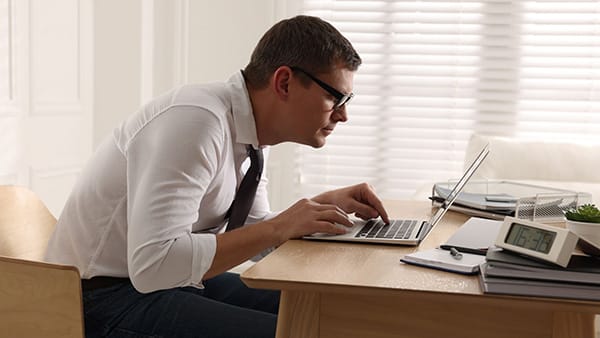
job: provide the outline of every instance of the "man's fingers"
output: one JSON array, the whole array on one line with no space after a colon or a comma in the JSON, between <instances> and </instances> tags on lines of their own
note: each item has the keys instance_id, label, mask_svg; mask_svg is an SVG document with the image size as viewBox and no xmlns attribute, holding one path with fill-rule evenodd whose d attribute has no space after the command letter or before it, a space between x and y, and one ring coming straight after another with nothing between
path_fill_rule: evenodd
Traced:
<instances>
[{"instance_id":1,"label":"man's fingers","mask_svg":"<svg viewBox=\"0 0 600 338\"><path fill-rule=\"evenodd\" d=\"M364 219L369 219L378 217L380 214L378 210L371 206L367 204L362 203L359 201L354 200L353 202L352 200L351 207L353 211L354 209L355 214L360 217Z\"/></svg>"},{"instance_id":2,"label":"man's fingers","mask_svg":"<svg viewBox=\"0 0 600 338\"><path fill-rule=\"evenodd\" d=\"M318 213L316 217L319 220L323 220L328 221L332 223L339 223L349 227L354 226L348 214L336 205L328 204L322 204L315 207L315 208Z\"/></svg>"},{"instance_id":3,"label":"man's fingers","mask_svg":"<svg viewBox=\"0 0 600 338\"><path fill-rule=\"evenodd\" d=\"M331 223L337 223L347 227L351 227L354 225L347 214L340 210L336 209L334 210L329 210L321 211L318 217L318 220L327 221Z\"/></svg>"},{"instance_id":4,"label":"man's fingers","mask_svg":"<svg viewBox=\"0 0 600 338\"><path fill-rule=\"evenodd\" d=\"M381 217L382 219L386 224L389 223L389 217L386 210L385 209L382 202L377 196L372 189L370 189L368 194L367 195L367 202L371 207L373 209L377 212L377 215L372 217L382 216Z\"/></svg>"},{"instance_id":5,"label":"man's fingers","mask_svg":"<svg viewBox=\"0 0 600 338\"><path fill-rule=\"evenodd\" d=\"M352 201L352 206L354 211L356 215L364 219L369 219L374 218L381 217L386 224L389 223L389 218L387 212L383 206L382 202L374 195L369 195L372 199L362 200L356 200Z\"/></svg>"},{"instance_id":6,"label":"man's fingers","mask_svg":"<svg viewBox=\"0 0 600 338\"><path fill-rule=\"evenodd\" d=\"M338 223L333 223L325 221L318 221L316 222L317 230L314 232L321 232L331 234L344 234L348 232L348 228L344 225L342 225Z\"/></svg>"}]
</instances>

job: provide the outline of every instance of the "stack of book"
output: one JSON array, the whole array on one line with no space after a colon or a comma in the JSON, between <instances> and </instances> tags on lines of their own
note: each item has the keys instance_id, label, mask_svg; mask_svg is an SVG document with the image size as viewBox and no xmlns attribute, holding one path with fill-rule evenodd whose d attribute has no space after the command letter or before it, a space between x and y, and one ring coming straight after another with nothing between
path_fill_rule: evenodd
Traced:
<instances>
[{"instance_id":1,"label":"stack of book","mask_svg":"<svg viewBox=\"0 0 600 338\"><path fill-rule=\"evenodd\" d=\"M566 268L539 261L532 260L504 250L489 250L486 256L486 262L481 267L480 281L484 293L531 296L538 296L556 298L565 298L600 301L600 259L594 257L574 254Z\"/></svg>"}]
</instances>

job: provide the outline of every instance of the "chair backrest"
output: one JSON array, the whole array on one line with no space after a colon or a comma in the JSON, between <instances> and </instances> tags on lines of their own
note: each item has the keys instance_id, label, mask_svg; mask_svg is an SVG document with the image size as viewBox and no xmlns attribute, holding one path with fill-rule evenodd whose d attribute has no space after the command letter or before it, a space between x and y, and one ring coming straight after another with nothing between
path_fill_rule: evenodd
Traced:
<instances>
[{"instance_id":1,"label":"chair backrest","mask_svg":"<svg viewBox=\"0 0 600 338\"><path fill-rule=\"evenodd\" d=\"M0 336L19 338L39 337L52 338L84 338L84 327L80 275L76 267L41 262L44 256L48 240L56 224L56 220L43 203L33 192L23 187L9 186L0 186Z\"/></svg>"},{"instance_id":2,"label":"chair backrest","mask_svg":"<svg viewBox=\"0 0 600 338\"><path fill-rule=\"evenodd\" d=\"M78 270L74 267L4 257L0 257L0 337L23 338L39 337L50 338L84 338L84 332L80 277Z\"/></svg>"},{"instance_id":3,"label":"chair backrest","mask_svg":"<svg viewBox=\"0 0 600 338\"><path fill-rule=\"evenodd\" d=\"M12 186L0 186L0 256L5 256L39 261L43 259L48 241L56 224L56 220L36 194L24 187Z\"/></svg>"}]
</instances>

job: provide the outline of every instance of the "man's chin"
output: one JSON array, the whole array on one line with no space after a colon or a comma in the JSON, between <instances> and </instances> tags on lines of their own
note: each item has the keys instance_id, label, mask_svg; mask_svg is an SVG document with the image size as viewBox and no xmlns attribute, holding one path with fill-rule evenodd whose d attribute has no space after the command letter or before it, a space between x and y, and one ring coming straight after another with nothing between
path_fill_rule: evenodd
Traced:
<instances>
[{"instance_id":1,"label":"man's chin","mask_svg":"<svg viewBox=\"0 0 600 338\"><path fill-rule=\"evenodd\" d=\"M300 144L312 147L313 148L322 148L326 143L326 139L327 138L322 135L318 135L310 138L297 138L293 140L289 140L291 141Z\"/></svg>"},{"instance_id":2,"label":"man's chin","mask_svg":"<svg viewBox=\"0 0 600 338\"><path fill-rule=\"evenodd\" d=\"M319 137L318 139L317 137L311 145L314 148L319 148L323 147L326 143L326 138L324 137Z\"/></svg>"},{"instance_id":3,"label":"man's chin","mask_svg":"<svg viewBox=\"0 0 600 338\"><path fill-rule=\"evenodd\" d=\"M321 148L326 144L326 140L324 138L322 139L316 139L306 142L298 142L300 143L311 147L316 149Z\"/></svg>"}]
</instances>

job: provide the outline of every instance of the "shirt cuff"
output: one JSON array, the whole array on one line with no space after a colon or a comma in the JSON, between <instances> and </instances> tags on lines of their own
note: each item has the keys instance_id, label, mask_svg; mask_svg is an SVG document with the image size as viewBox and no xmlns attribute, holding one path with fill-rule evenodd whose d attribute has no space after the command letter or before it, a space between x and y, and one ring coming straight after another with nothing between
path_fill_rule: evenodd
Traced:
<instances>
[{"instance_id":1,"label":"shirt cuff","mask_svg":"<svg viewBox=\"0 0 600 338\"><path fill-rule=\"evenodd\" d=\"M202 279L203 277L210 268L214 259L216 252L216 236L213 234L196 234L190 233L192 244L192 265L191 284L196 287L203 288Z\"/></svg>"}]
</instances>

